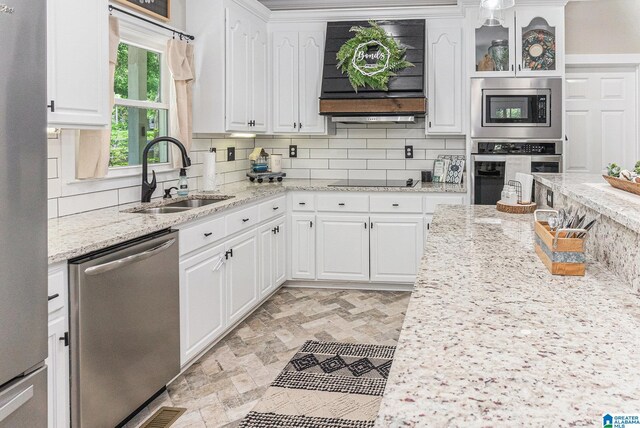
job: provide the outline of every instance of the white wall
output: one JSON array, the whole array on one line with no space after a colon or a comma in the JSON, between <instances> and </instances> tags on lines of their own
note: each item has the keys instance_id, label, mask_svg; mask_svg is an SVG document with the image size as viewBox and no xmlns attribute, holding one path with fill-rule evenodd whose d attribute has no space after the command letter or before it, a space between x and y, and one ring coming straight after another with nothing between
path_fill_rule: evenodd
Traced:
<instances>
[{"instance_id":1,"label":"white wall","mask_svg":"<svg viewBox=\"0 0 640 428\"><path fill-rule=\"evenodd\" d=\"M640 53L640 0L593 0L591 1L573 1L568 3L565 10L566 32L566 54L609 54Z\"/></svg>"}]
</instances>

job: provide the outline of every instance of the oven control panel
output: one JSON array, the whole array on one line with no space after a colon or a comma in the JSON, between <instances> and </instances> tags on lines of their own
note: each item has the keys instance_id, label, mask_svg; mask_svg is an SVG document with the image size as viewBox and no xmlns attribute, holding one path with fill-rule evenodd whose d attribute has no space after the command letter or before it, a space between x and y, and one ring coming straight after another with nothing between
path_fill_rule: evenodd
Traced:
<instances>
[{"instance_id":1,"label":"oven control panel","mask_svg":"<svg viewBox=\"0 0 640 428\"><path fill-rule=\"evenodd\" d=\"M530 143L510 142L478 142L476 154L511 154L534 155L552 155L559 154L556 148L556 143L552 142L547 143L543 142Z\"/></svg>"}]
</instances>

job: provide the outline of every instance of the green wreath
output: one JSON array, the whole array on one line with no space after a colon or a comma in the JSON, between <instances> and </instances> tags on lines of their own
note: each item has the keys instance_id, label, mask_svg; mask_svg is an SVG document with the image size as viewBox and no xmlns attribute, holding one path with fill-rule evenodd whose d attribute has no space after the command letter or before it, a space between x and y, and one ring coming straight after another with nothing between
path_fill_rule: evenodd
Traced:
<instances>
[{"instance_id":1,"label":"green wreath","mask_svg":"<svg viewBox=\"0 0 640 428\"><path fill-rule=\"evenodd\" d=\"M370 27L354 26L349 31L356 33L354 37L343 44L336 56L338 61L337 68L348 75L350 83L357 93L358 88L368 86L374 89L388 91L388 82L391 76L395 76L398 71L415 65L405 60L406 48L401 46L398 42L374 21L369 21ZM377 44L378 50L370 54L369 49Z\"/></svg>"}]
</instances>

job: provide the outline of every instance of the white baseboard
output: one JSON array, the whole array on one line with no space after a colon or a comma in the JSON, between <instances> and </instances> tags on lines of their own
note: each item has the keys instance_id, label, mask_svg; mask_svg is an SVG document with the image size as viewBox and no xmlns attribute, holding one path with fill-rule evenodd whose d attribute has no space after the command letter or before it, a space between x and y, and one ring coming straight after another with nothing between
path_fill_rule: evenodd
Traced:
<instances>
[{"instance_id":1,"label":"white baseboard","mask_svg":"<svg viewBox=\"0 0 640 428\"><path fill-rule=\"evenodd\" d=\"M412 291L414 286L412 283L377 283L338 281L310 281L288 280L283 285L283 287L300 288L312 288L335 289L363 290L378 291Z\"/></svg>"}]
</instances>

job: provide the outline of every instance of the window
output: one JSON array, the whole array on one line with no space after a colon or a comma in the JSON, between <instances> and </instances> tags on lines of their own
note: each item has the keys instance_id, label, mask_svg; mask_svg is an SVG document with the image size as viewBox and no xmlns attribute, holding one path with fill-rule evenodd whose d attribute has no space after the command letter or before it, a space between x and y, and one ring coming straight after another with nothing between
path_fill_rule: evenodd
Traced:
<instances>
[{"instance_id":1,"label":"window","mask_svg":"<svg viewBox=\"0 0 640 428\"><path fill-rule=\"evenodd\" d=\"M118 58L114 79L115 101L112 116L110 163L111 168L141 165L142 161L142 152L147 143L158 136L168 134L168 104L165 100L163 82L165 68L162 64L163 58L160 52L132 44L121 42L118 48ZM165 163L169 161L169 150L166 141L154 146L148 155L149 163Z\"/></svg>"}]
</instances>

